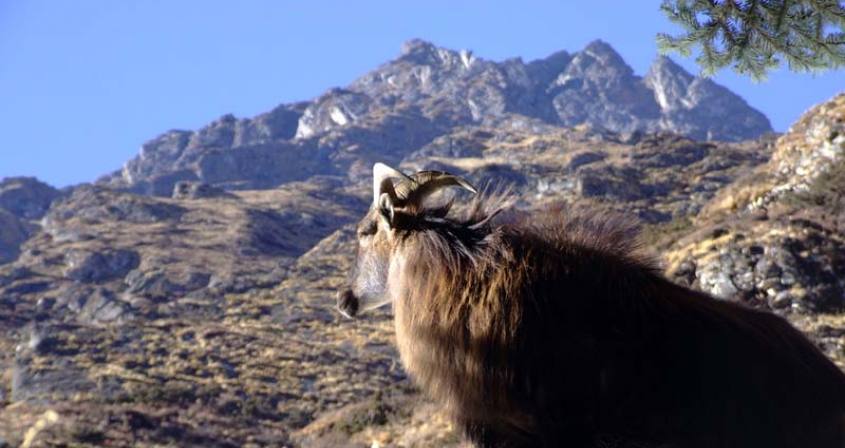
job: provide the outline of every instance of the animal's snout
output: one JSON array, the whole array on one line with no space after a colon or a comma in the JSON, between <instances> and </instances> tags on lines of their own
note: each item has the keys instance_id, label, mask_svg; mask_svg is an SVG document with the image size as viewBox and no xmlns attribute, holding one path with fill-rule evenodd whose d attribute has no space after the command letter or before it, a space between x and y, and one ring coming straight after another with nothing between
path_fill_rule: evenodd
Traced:
<instances>
[{"instance_id":1,"label":"animal's snout","mask_svg":"<svg viewBox=\"0 0 845 448\"><path fill-rule=\"evenodd\" d=\"M346 317L351 318L355 317L359 309L359 300L350 289L337 292L337 310Z\"/></svg>"}]
</instances>

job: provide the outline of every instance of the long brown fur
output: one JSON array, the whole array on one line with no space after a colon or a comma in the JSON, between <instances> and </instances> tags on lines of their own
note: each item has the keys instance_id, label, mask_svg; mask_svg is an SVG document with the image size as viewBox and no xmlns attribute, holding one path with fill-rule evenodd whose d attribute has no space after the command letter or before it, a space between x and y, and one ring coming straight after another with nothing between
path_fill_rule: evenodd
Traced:
<instances>
[{"instance_id":1,"label":"long brown fur","mask_svg":"<svg viewBox=\"0 0 845 448\"><path fill-rule=\"evenodd\" d=\"M471 204L467 218L451 218L448 208L397 210L394 254L403 260L397 281L392 282L398 350L409 373L427 393L444 405L477 445L487 447L547 446L594 446L599 435L607 434L657 446L688 447L844 447L845 375L797 330L775 315L735 305L671 283L646 259L637 255L633 228L613 215L568 211L531 221L491 225L488 214L497 207L488 197Z\"/></svg>"}]
</instances>

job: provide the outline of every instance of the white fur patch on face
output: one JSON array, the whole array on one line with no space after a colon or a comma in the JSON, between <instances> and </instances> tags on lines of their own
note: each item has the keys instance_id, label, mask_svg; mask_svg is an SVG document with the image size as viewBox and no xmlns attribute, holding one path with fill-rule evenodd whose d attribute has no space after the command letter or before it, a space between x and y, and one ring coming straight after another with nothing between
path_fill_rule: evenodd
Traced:
<instances>
[{"instance_id":1,"label":"white fur patch on face","mask_svg":"<svg viewBox=\"0 0 845 448\"><path fill-rule=\"evenodd\" d=\"M359 300L359 312L377 308L390 302L389 296L386 292L386 285L388 273L388 265L387 260L383 260L379 257L373 254L369 254L358 258L357 274L354 283L353 289Z\"/></svg>"},{"instance_id":2,"label":"white fur patch on face","mask_svg":"<svg viewBox=\"0 0 845 448\"><path fill-rule=\"evenodd\" d=\"M404 282L403 273L407 264L407 254L403 251L397 250L394 254L389 265L387 274L386 295L390 296L390 302L394 301L399 295L404 287Z\"/></svg>"}]
</instances>

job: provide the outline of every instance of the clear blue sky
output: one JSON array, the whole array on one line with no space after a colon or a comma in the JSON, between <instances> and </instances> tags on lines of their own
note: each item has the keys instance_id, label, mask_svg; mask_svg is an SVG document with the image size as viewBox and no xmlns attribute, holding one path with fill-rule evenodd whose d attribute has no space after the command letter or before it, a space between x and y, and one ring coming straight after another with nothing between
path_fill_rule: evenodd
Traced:
<instances>
[{"instance_id":1,"label":"clear blue sky","mask_svg":"<svg viewBox=\"0 0 845 448\"><path fill-rule=\"evenodd\" d=\"M416 36L453 49L469 48L478 56L496 60L519 55L528 61L562 49L575 51L597 37L612 44L638 73L643 75L656 54L655 33L674 29L658 10L659 0L523 1L428 0L415 2L390 0L163 1L119 0L29 1L0 0L0 176L33 175L59 186L87 181L118 168L137 153L141 143L170 128L195 129L228 112L240 117L257 115L283 102L310 99L330 87L343 85L398 54L402 42ZM716 75L716 81L728 86L769 117L777 131L785 130L805 109L845 89L845 72L840 71L816 77L779 71L758 85L729 71ZM673 57L690 71L697 72L694 62Z\"/></svg>"}]
</instances>

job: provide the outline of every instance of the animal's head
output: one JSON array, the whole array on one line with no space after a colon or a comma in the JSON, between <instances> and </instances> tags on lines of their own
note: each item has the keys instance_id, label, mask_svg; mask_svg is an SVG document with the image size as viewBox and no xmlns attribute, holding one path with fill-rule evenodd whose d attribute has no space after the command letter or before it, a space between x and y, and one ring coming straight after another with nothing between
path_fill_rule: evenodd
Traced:
<instances>
[{"instance_id":1,"label":"animal's head","mask_svg":"<svg viewBox=\"0 0 845 448\"><path fill-rule=\"evenodd\" d=\"M380 163L376 163L373 168L373 202L368 212L357 227L358 248L356 261L352 274L350 288L338 292L337 305L340 312L350 318L361 312L391 303L392 298L388 291L388 280L391 263L399 248L399 233L407 236L409 232L425 230L433 219L442 219L448 208L443 208L442 214L422 213L424 200L440 189L453 186L477 193L476 189L466 181L448 173L437 171L421 171L409 176Z\"/></svg>"}]
</instances>

